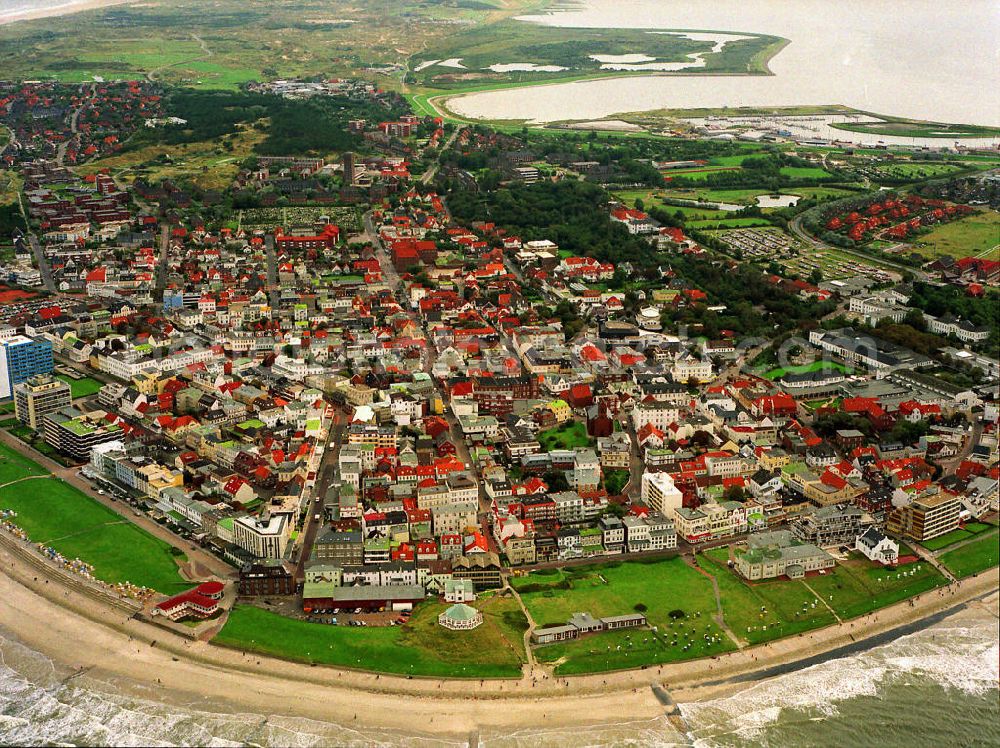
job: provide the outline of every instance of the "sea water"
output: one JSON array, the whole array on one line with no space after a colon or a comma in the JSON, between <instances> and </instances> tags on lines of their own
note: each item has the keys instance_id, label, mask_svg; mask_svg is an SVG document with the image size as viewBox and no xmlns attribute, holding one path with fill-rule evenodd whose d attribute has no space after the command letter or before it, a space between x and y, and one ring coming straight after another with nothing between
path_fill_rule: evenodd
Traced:
<instances>
[{"instance_id":1,"label":"sea water","mask_svg":"<svg viewBox=\"0 0 1000 748\"><path fill-rule=\"evenodd\" d=\"M1000 714L998 682L998 621L983 610L949 619L885 645L749 685L725 698L680 705L683 720L672 722L665 717L620 723L609 713L606 725L576 729L536 727L522 730L481 730L478 740L485 748L623 746L691 746L699 748L757 746L806 748L810 746L865 747L873 745L913 748L949 746L1000 746ZM0 629L0 744L278 746L461 746L467 743L270 714L235 713L209 704L179 706L135 695L135 687L126 690L84 675L70 679L47 658L25 647Z\"/></svg>"},{"instance_id":2,"label":"sea water","mask_svg":"<svg viewBox=\"0 0 1000 748\"><path fill-rule=\"evenodd\" d=\"M595 119L622 113L667 108L765 107L840 104L879 114L930 120L1000 126L1000 4L992 0L966 0L948 3L937 0L857 0L848 3L819 0L587 0L552 13L524 17L525 21L564 27L710 30L732 34L773 34L791 42L770 61L771 76L696 75L640 76L481 92L451 99L448 107L467 117L524 119L538 122ZM907 145L950 145L952 139L906 139ZM863 134L863 142L890 138ZM848 131L839 131L838 138L853 138Z\"/></svg>"}]
</instances>

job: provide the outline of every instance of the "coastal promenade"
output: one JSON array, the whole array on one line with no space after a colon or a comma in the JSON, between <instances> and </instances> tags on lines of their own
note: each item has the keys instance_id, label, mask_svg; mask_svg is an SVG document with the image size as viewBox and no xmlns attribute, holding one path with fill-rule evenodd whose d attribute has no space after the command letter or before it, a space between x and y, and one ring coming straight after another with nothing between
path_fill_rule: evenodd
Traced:
<instances>
[{"instance_id":1,"label":"coastal promenade","mask_svg":"<svg viewBox=\"0 0 1000 748\"><path fill-rule=\"evenodd\" d=\"M649 719L666 714L662 695L667 692L674 702L688 702L718 697L758 680L888 641L972 605L984 605L996 616L998 573L997 568L858 619L719 657L630 671L566 678L527 675L518 680L467 681L396 677L294 663L193 641L126 615L75 590L0 547L0 598L0 625L24 643L72 672L86 669L89 678L136 690L139 695L190 705L193 701L212 708L282 714L424 734L455 737L494 727L513 728L544 724L554 727L584 726L626 719Z\"/></svg>"}]
</instances>

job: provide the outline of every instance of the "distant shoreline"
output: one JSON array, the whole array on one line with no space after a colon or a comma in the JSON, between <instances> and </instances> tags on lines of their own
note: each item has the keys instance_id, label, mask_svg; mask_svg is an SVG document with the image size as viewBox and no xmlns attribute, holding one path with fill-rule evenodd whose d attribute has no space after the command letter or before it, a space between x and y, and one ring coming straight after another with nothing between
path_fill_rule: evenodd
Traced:
<instances>
[{"instance_id":1,"label":"distant shoreline","mask_svg":"<svg viewBox=\"0 0 1000 748\"><path fill-rule=\"evenodd\" d=\"M668 713L657 692L680 704L725 696L765 679L877 646L952 616L962 617L973 605L996 611L998 574L996 567L950 587L937 589L859 619L722 656L632 670L566 678L538 675L537 684L528 676L517 681L485 680L471 690L469 681L396 676L302 664L187 639L153 624L129 618L43 574L20 556L0 548L0 624L25 645L74 670L87 669L88 676L146 697L170 703L213 702L226 711L298 716L341 724L435 735L464 736L473 731L495 728L578 727L608 723L607 715L626 720L651 719Z\"/></svg>"},{"instance_id":2,"label":"distant shoreline","mask_svg":"<svg viewBox=\"0 0 1000 748\"><path fill-rule=\"evenodd\" d=\"M0 13L0 26L6 25L22 21L27 21L73 14L84 11L100 9L106 7L134 2L134 0L71 0L62 4L30 10L14 11Z\"/></svg>"}]
</instances>

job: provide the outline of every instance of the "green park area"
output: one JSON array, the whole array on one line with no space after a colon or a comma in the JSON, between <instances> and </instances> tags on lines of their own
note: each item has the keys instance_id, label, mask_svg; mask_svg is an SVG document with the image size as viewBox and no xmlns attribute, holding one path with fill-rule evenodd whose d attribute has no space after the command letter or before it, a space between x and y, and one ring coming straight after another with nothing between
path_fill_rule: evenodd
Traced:
<instances>
[{"instance_id":1,"label":"green park area","mask_svg":"<svg viewBox=\"0 0 1000 748\"><path fill-rule=\"evenodd\" d=\"M809 590L802 581L782 579L748 583L727 566L729 552L726 547L700 553L698 557L699 567L715 578L719 588L724 620L734 634L750 644L759 644L835 623L836 619L830 610L816 601L816 595Z\"/></svg>"},{"instance_id":2,"label":"green park area","mask_svg":"<svg viewBox=\"0 0 1000 748\"><path fill-rule=\"evenodd\" d=\"M811 363L797 366L779 367L771 370L763 374L764 378L771 380L776 380L790 374L800 374L813 373L821 371L837 371L846 374L850 374L852 370L846 366L837 362L819 361L815 361Z\"/></svg>"},{"instance_id":3,"label":"green park area","mask_svg":"<svg viewBox=\"0 0 1000 748\"><path fill-rule=\"evenodd\" d=\"M97 393L103 385L103 383L91 377L85 377L78 379L63 375L57 375L57 378L70 384L71 388L71 395L74 400L81 397L86 397Z\"/></svg>"},{"instance_id":4,"label":"green park area","mask_svg":"<svg viewBox=\"0 0 1000 748\"><path fill-rule=\"evenodd\" d=\"M978 522L968 522L964 526L951 531L942 535L932 538L921 543L924 547L931 551L940 551L954 544L973 538L994 528L994 526L986 523Z\"/></svg>"},{"instance_id":5,"label":"green park area","mask_svg":"<svg viewBox=\"0 0 1000 748\"><path fill-rule=\"evenodd\" d=\"M938 559L955 577L960 579L980 572L998 565L1000 558L1000 537L995 530L984 534L976 539L939 555Z\"/></svg>"},{"instance_id":6,"label":"green park area","mask_svg":"<svg viewBox=\"0 0 1000 748\"><path fill-rule=\"evenodd\" d=\"M14 481L18 481L33 476L45 476L49 475L48 471L29 458L3 444L0 444L0 486L4 486Z\"/></svg>"},{"instance_id":7,"label":"green park area","mask_svg":"<svg viewBox=\"0 0 1000 748\"><path fill-rule=\"evenodd\" d=\"M993 260L1000 260L1000 213L993 211L982 211L958 220L936 226L927 233L919 235L914 241L914 250L929 259L944 256L949 256L957 258L972 256Z\"/></svg>"},{"instance_id":8,"label":"green park area","mask_svg":"<svg viewBox=\"0 0 1000 748\"><path fill-rule=\"evenodd\" d=\"M570 420L556 427L540 432L537 437L540 445L544 451L550 451L556 449L572 449L590 446L592 442L586 432L586 427L584 423Z\"/></svg>"},{"instance_id":9,"label":"green park area","mask_svg":"<svg viewBox=\"0 0 1000 748\"><path fill-rule=\"evenodd\" d=\"M808 586L843 619L854 618L936 588L948 582L944 576L927 562L919 561L894 569L890 569L872 564L859 554L851 554L850 558L840 563L825 575L807 579Z\"/></svg>"},{"instance_id":10,"label":"green park area","mask_svg":"<svg viewBox=\"0 0 1000 748\"><path fill-rule=\"evenodd\" d=\"M7 484L0 488L0 508L16 511L13 521L25 531L32 542L46 544L70 559L77 558L92 564L96 578L110 583L129 582L165 593L172 593L189 586L179 575L177 560L171 547L112 511L69 484L51 477L39 465L0 444L0 480Z\"/></svg>"},{"instance_id":11,"label":"green park area","mask_svg":"<svg viewBox=\"0 0 1000 748\"><path fill-rule=\"evenodd\" d=\"M918 562L890 570L853 554L833 569L803 580L780 579L749 583L728 567L729 549L717 548L698 554L697 569L681 558L643 562L633 561L537 571L511 580L538 627L564 625L575 612L587 612L596 617L623 615L638 611L645 613L650 627L597 634L573 641L538 646L535 650L538 660L555 665L555 673L563 675L610 671L716 655L736 649L736 640L751 646L798 634L866 614L940 586L947 580L927 562ZM724 627L720 625L711 578L716 579Z\"/></svg>"},{"instance_id":12,"label":"green park area","mask_svg":"<svg viewBox=\"0 0 1000 748\"><path fill-rule=\"evenodd\" d=\"M686 221L686 226L690 228L701 229L717 229L738 228L761 227L767 227L771 225L766 219L754 217L741 217L725 218Z\"/></svg>"},{"instance_id":13,"label":"green park area","mask_svg":"<svg viewBox=\"0 0 1000 748\"><path fill-rule=\"evenodd\" d=\"M651 628L604 633L573 641L542 646L536 649L538 659L556 664L555 673L564 675L624 669L714 655L735 649L735 644L713 619L716 609L711 580L680 558L644 563L635 561L534 572L512 580L537 627L564 625L575 612L588 612L596 618L644 612Z\"/></svg>"},{"instance_id":14,"label":"green park area","mask_svg":"<svg viewBox=\"0 0 1000 748\"><path fill-rule=\"evenodd\" d=\"M779 170L782 176L794 179L821 179L830 177L830 173L819 167L814 167L784 166Z\"/></svg>"},{"instance_id":15,"label":"green park area","mask_svg":"<svg viewBox=\"0 0 1000 748\"><path fill-rule=\"evenodd\" d=\"M449 606L435 601L426 601L416 607L410 621L404 625L354 628L292 619L250 605L236 605L225 625L213 641L224 646L299 661L382 672L429 677L514 678L521 676L521 666L524 661L523 634L527 624L516 602L510 597L491 595L481 597L474 605L484 612L484 624L470 631L452 631L439 625L436 617Z\"/></svg>"}]
</instances>

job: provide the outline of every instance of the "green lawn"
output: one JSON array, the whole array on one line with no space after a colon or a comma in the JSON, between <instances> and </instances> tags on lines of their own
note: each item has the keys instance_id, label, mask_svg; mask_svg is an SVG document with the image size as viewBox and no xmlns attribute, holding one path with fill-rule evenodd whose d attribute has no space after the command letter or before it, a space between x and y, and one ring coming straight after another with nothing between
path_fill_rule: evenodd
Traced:
<instances>
[{"instance_id":1,"label":"green lawn","mask_svg":"<svg viewBox=\"0 0 1000 748\"><path fill-rule=\"evenodd\" d=\"M719 586L725 620L735 633L753 645L817 628L837 622L829 607L843 620L859 616L933 589L946 583L945 578L928 563L918 562L893 571L871 563L859 556L850 558L823 575L811 576L804 581L778 580L748 584L726 565L729 549L721 548L699 554L699 564L716 578Z\"/></svg>"},{"instance_id":2,"label":"green lawn","mask_svg":"<svg viewBox=\"0 0 1000 748\"><path fill-rule=\"evenodd\" d=\"M791 194L798 195L805 198L815 198L821 200L832 198L841 198L855 193L850 190L833 187L795 187L787 190L787 194Z\"/></svg>"},{"instance_id":3,"label":"green lawn","mask_svg":"<svg viewBox=\"0 0 1000 748\"><path fill-rule=\"evenodd\" d=\"M169 545L121 517L69 484L53 478L39 478L0 488L0 507L17 511L15 522L25 530L31 540L53 547L68 558L79 558L93 565L97 578L112 583L127 581L165 593L173 593L190 586L179 576L178 567Z\"/></svg>"},{"instance_id":4,"label":"green lawn","mask_svg":"<svg viewBox=\"0 0 1000 748\"><path fill-rule=\"evenodd\" d=\"M578 421L567 421L556 427L540 432L537 438L543 450L548 451L559 449L572 449L590 446L592 442L586 431L585 423Z\"/></svg>"},{"instance_id":5,"label":"green lawn","mask_svg":"<svg viewBox=\"0 0 1000 748\"><path fill-rule=\"evenodd\" d=\"M844 365L834 362L815 361L809 364L803 365L772 369L763 375L766 379L773 380L778 379L789 374L796 374L811 373L826 370L832 370L841 372L847 374L851 373L851 369Z\"/></svg>"},{"instance_id":6,"label":"green lawn","mask_svg":"<svg viewBox=\"0 0 1000 748\"><path fill-rule=\"evenodd\" d=\"M685 222L706 221L710 221L713 223L725 218L732 213L727 211L695 207L691 206L681 206L669 204L665 204L663 208L672 215L680 213L684 216Z\"/></svg>"},{"instance_id":7,"label":"green lawn","mask_svg":"<svg viewBox=\"0 0 1000 748\"><path fill-rule=\"evenodd\" d=\"M921 235L915 239L915 250L930 259L942 256L949 256L959 258L967 256L981 256L987 259L996 260L1000 259L1000 213L993 211L982 211L956 221L940 225Z\"/></svg>"},{"instance_id":8,"label":"green lawn","mask_svg":"<svg viewBox=\"0 0 1000 748\"><path fill-rule=\"evenodd\" d=\"M815 602L815 595L809 591L801 581L779 580L748 584L726 565L728 548L720 548L698 554L699 565L716 578L719 587L725 621L735 634L751 644L758 644L835 623L835 618L825 606Z\"/></svg>"},{"instance_id":9,"label":"green lawn","mask_svg":"<svg viewBox=\"0 0 1000 748\"><path fill-rule=\"evenodd\" d=\"M596 617L629 614L640 604L645 605L649 625L658 628L604 633L569 642L536 647L537 658L556 665L556 674L574 674L615 670L713 655L732 650L735 646L713 619L716 608L710 580L679 557L649 563L627 562L578 567L534 573L511 580L538 626L563 625L575 612L587 612ZM683 616L676 620L670 616L671 611L683 611Z\"/></svg>"},{"instance_id":10,"label":"green lawn","mask_svg":"<svg viewBox=\"0 0 1000 748\"><path fill-rule=\"evenodd\" d=\"M743 161L759 154L738 154L740 155L720 156L714 157L709 160L709 164L715 166L738 166L742 165Z\"/></svg>"},{"instance_id":11,"label":"green lawn","mask_svg":"<svg viewBox=\"0 0 1000 748\"><path fill-rule=\"evenodd\" d=\"M808 578L808 583L837 613L842 619L853 618L909 598L940 586L947 582L944 576L928 563L920 561L892 570L872 564L860 556L838 564L835 569L820 577Z\"/></svg>"},{"instance_id":12,"label":"green lawn","mask_svg":"<svg viewBox=\"0 0 1000 748\"><path fill-rule=\"evenodd\" d=\"M85 377L78 380L72 378L64 375L57 375L57 378L70 384L71 388L71 395L73 399L89 396L97 393L103 385L103 383L90 377Z\"/></svg>"},{"instance_id":13,"label":"green lawn","mask_svg":"<svg viewBox=\"0 0 1000 748\"><path fill-rule=\"evenodd\" d=\"M238 649L283 657L287 659L391 673L439 677L519 677L524 659L523 636L526 622L515 601L495 596L478 600L476 606L484 611L484 623L473 631L454 632L437 625L437 615L448 606L436 601L428 601L417 606L410 622L406 626L356 628L315 623L288 618L253 606L237 605L214 642Z\"/></svg>"},{"instance_id":14,"label":"green lawn","mask_svg":"<svg viewBox=\"0 0 1000 748\"><path fill-rule=\"evenodd\" d=\"M956 578L963 578L982 571L997 565L1000 554L1000 537L997 532L991 532L959 548L944 553L937 558Z\"/></svg>"},{"instance_id":15,"label":"green lawn","mask_svg":"<svg viewBox=\"0 0 1000 748\"><path fill-rule=\"evenodd\" d=\"M828 172L821 168L815 167L803 167L785 166L780 169L780 175L796 179L822 179L831 176Z\"/></svg>"},{"instance_id":16,"label":"green lawn","mask_svg":"<svg viewBox=\"0 0 1000 748\"><path fill-rule=\"evenodd\" d=\"M963 528L958 528L945 534L923 542L922 545L929 550L934 551L939 551L953 544L973 537L992 528L994 526L983 523L975 522L969 522Z\"/></svg>"},{"instance_id":17,"label":"green lawn","mask_svg":"<svg viewBox=\"0 0 1000 748\"><path fill-rule=\"evenodd\" d=\"M41 476L48 475L48 471L34 461L5 445L0 443L0 486L29 476Z\"/></svg>"},{"instance_id":18,"label":"green lawn","mask_svg":"<svg viewBox=\"0 0 1000 748\"><path fill-rule=\"evenodd\" d=\"M227 65L206 60L188 62L176 67L175 72L184 76L194 78L196 87L211 89L226 89L237 90L244 82L260 80L260 72L256 70L247 68L233 68Z\"/></svg>"},{"instance_id":19,"label":"green lawn","mask_svg":"<svg viewBox=\"0 0 1000 748\"><path fill-rule=\"evenodd\" d=\"M667 171L667 176L679 180L702 181L706 180L711 176L722 172L733 171L737 171L738 167L726 166L712 167L712 165L695 169L683 170L685 169Z\"/></svg>"},{"instance_id":20,"label":"green lawn","mask_svg":"<svg viewBox=\"0 0 1000 748\"><path fill-rule=\"evenodd\" d=\"M686 226L693 228L703 228L707 229L724 228L765 227L773 225L765 219L750 217L739 217L737 218L729 218L687 221Z\"/></svg>"}]
</instances>

